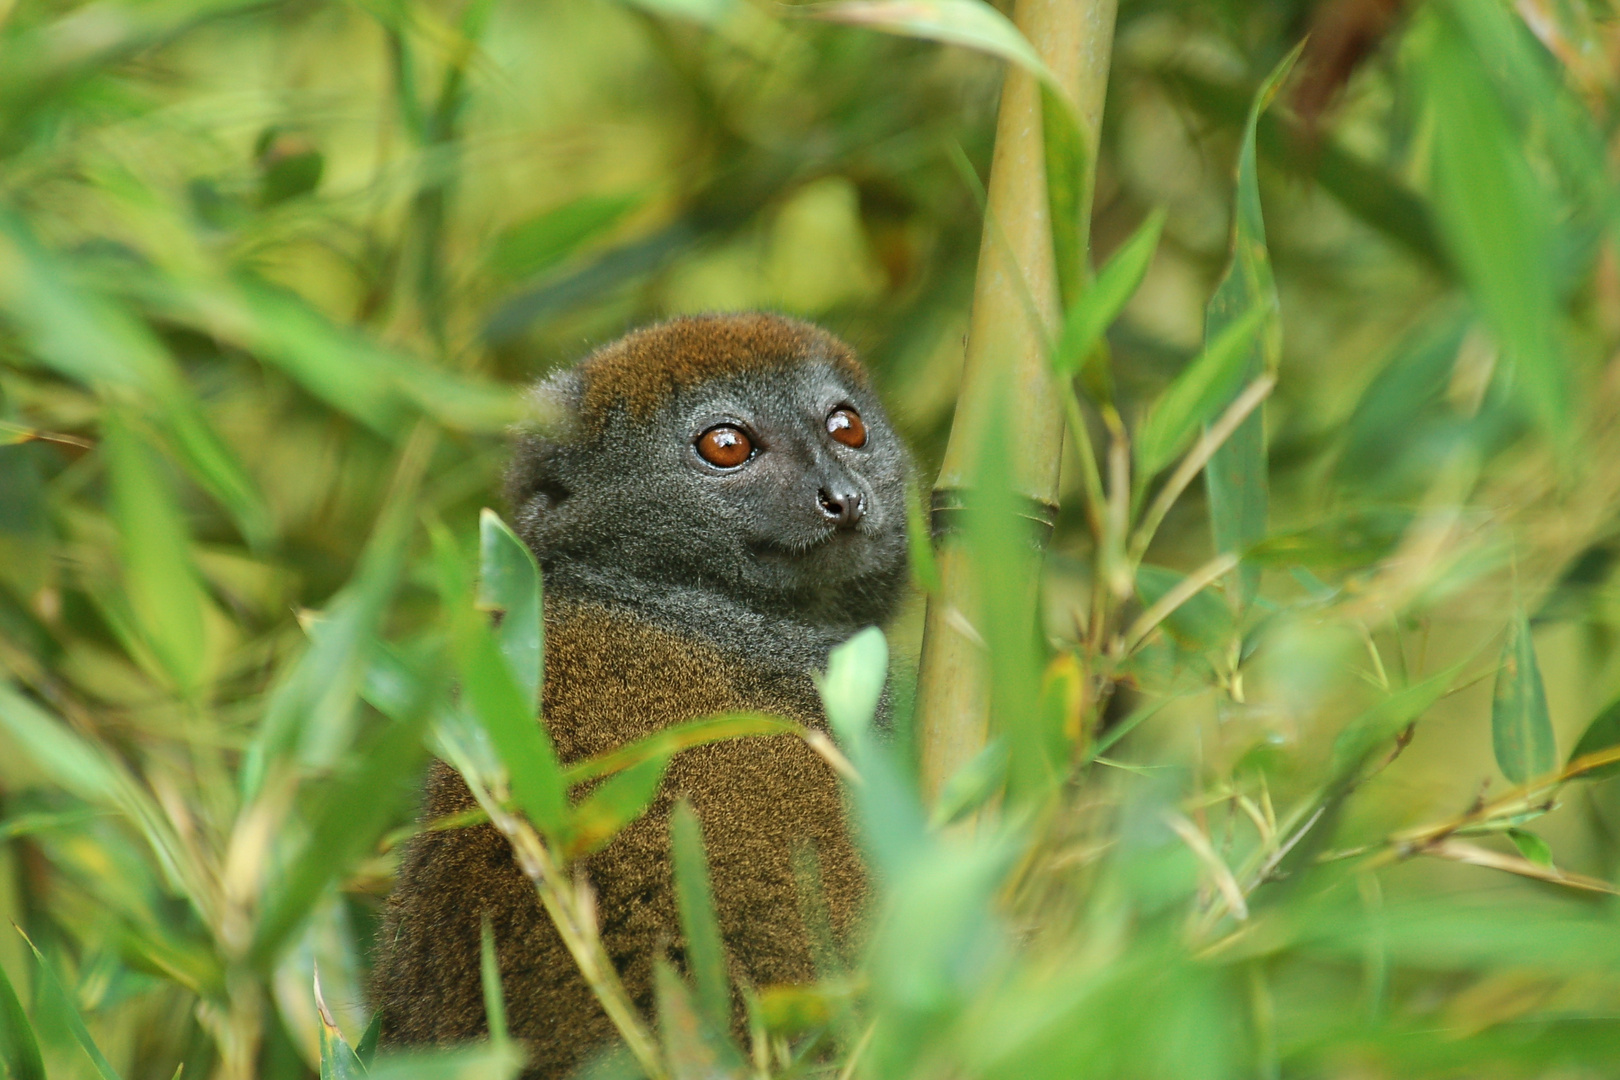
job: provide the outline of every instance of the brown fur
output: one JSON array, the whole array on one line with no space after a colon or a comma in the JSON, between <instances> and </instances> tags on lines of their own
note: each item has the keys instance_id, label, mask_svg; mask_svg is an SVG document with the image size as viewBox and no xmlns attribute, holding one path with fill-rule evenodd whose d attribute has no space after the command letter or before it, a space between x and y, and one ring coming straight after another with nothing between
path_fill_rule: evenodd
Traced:
<instances>
[{"instance_id":1,"label":"brown fur","mask_svg":"<svg viewBox=\"0 0 1620 1080\"><path fill-rule=\"evenodd\" d=\"M704 828L718 913L735 981L757 986L808 981L814 974L793 872L793 850L808 843L817 851L833 931L846 936L856 925L864 885L860 862L847 834L839 786L826 764L794 736L738 739L677 754L650 810L584 865L599 894L603 941L636 1004L650 1016L653 960L668 946L678 959L682 943L670 879L668 814L676 797L689 797ZM489 825L422 834L409 845L385 920L373 992L388 1043L447 1042L479 1037L486 1031L479 970L480 919L487 912L493 926L512 1030L532 1052L526 1078L561 1077L616 1035L518 868L506 841ZM747 661L596 605L551 604L546 616L545 720L565 762L596 755L669 725L726 710L766 711L825 727L809 677L789 679L754 668ZM472 806L466 786L447 765L434 764L423 817L433 818Z\"/></svg>"},{"instance_id":2,"label":"brown fur","mask_svg":"<svg viewBox=\"0 0 1620 1080\"><path fill-rule=\"evenodd\" d=\"M859 385L867 386L867 375L847 345L815 325L768 314L751 313L682 317L634 331L587 357L580 366L587 385L580 415L588 431L595 428L614 407L623 407L638 419L647 419L668 403L676 391L716 377L746 372L783 370L811 360L829 360Z\"/></svg>"}]
</instances>

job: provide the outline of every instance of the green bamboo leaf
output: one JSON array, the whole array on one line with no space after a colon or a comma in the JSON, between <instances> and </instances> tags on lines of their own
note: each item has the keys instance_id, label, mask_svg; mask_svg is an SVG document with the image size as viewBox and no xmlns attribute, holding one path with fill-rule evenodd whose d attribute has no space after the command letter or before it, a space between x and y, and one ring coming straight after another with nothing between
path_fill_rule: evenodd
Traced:
<instances>
[{"instance_id":1,"label":"green bamboo leaf","mask_svg":"<svg viewBox=\"0 0 1620 1080\"><path fill-rule=\"evenodd\" d=\"M224 507L251 543L263 542L270 534L270 513L242 465L214 431L167 349L143 323L104 299L78 286L59 259L41 246L21 220L0 213L0 308L28 342L28 358L91 388L134 391L153 418L167 432L179 456L195 479Z\"/></svg>"},{"instance_id":2,"label":"green bamboo leaf","mask_svg":"<svg viewBox=\"0 0 1620 1080\"><path fill-rule=\"evenodd\" d=\"M584 800L573 808L566 830L565 854L571 859L590 854L606 846L627 826L643 814L657 793L668 765L667 757L652 757L631 766L605 780Z\"/></svg>"},{"instance_id":3,"label":"green bamboo leaf","mask_svg":"<svg viewBox=\"0 0 1620 1080\"><path fill-rule=\"evenodd\" d=\"M497 634L501 650L533 706L538 712L543 672L542 592L539 567L528 548L492 509L485 508L480 515L480 538L481 566L478 587L478 605L482 610L503 613Z\"/></svg>"},{"instance_id":4,"label":"green bamboo leaf","mask_svg":"<svg viewBox=\"0 0 1620 1080\"><path fill-rule=\"evenodd\" d=\"M369 1069L375 1055L380 1038L384 1015L383 1010L379 1007L374 1012L355 1048L355 1054L361 1064Z\"/></svg>"},{"instance_id":5,"label":"green bamboo leaf","mask_svg":"<svg viewBox=\"0 0 1620 1080\"><path fill-rule=\"evenodd\" d=\"M201 689L206 656L205 612L209 602L190 558L191 540L178 505L150 453L116 409L105 413L103 448L107 459L114 520L119 530L125 592L133 619L146 645L158 659L171 681L189 698Z\"/></svg>"},{"instance_id":6,"label":"green bamboo leaf","mask_svg":"<svg viewBox=\"0 0 1620 1080\"><path fill-rule=\"evenodd\" d=\"M1480 312L1518 377L1518 386L1546 433L1566 454L1574 450L1568 366L1557 337L1560 313L1549 197L1530 166L1522 142L1491 85L1480 56L1474 52L1452 18L1441 16L1439 6L1427 9L1413 36L1423 60L1418 68L1426 102L1433 114L1432 192L1444 238Z\"/></svg>"},{"instance_id":7,"label":"green bamboo leaf","mask_svg":"<svg viewBox=\"0 0 1620 1080\"><path fill-rule=\"evenodd\" d=\"M1620 698L1604 708L1591 722L1568 757L1571 762L1581 757L1620 745ZM1579 779L1592 780L1602 780L1620 774L1620 762L1615 762L1592 770L1583 774Z\"/></svg>"},{"instance_id":8,"label":"green bamboo leaf","mask_svg":"<svg viewBox=\"0 0 1620 1080\"><path fill-rule=\"evenodd\" d=\"M852 746L858 746L866 739L887 678L888 650L886 638L877 627L867 627L830 652L826 674L816 680L827 717L838 737Z\"/></svg>"},{"instance_id":9,"label":"green bamboo leaf","mask_svg":"<svg viewBox=\"0 0 1620 1080\"><path fill-rule=\"evenodd\" d=\"M461 680L463 700L482 727L505 768L513 798L537 828L549 836L559 836L565 831L569 816L563 773L552 743L533 706L529 693L521 686L481 612L472 607L471 589L461 569L461 554L442 527L433 531L442 600L449 614L452 632L452 650Z\"/></svg>"},{"instance_id":10,"label":"green bamboo leaf","mask_svg":"<svg viewBox=\"0 0 1620 1080\"><path fill-rule=\"evenodd\" d=\"M388 722L368 741L355 747L351 758L355 764L347 773L322 782L300 796L308 836L283 868L269 877L259 908L248 958L261 970L268 970L332 883L349 873L354 863L372 850L410 794L410 783L426 754L423 735L429 710L426 702L420 702L408 722Z\"/></svg>"},{"instance_id":11,"label":"green bamboo leaf","mask_svg":"<svg viewBox=\"0 0 1620 1080\"><path fill-rule=\"evenodd\" d=\"M1138 289L1147 272L1158 246L1166 216L1162 208L1152 212L1131 236L1116 250L1091 284L1067 308L1058 344L1053 356L1053 370L1060 378L1073 376L1087 364L1109 328Z\"/></svg>"},{"instance_id":12,"label":"green bamboo leaf","mask_svg":"<svg viewBox=\"0 0 1620 1080\"><path fill-rule=\"evenodd\" d=\"M609 752L567 765L564 775L566 784L570 787L627 769L653 758L669 757L682 750L719 741L745 737L803 733L804 729L795 722L764 714L739 712L725 714L670 726Z\"/></svg>"},{"instance_id":13,"label":"green bamboo leaf","mask_svg":"<svg viewBox=\"0 0 1620 1080\"><path fill-rule=\"evenodd\" d=\"M952 775L942 787L930 814L930 826L940 828L962 819L988 801L1004 785L1011 759L1005 737L998 737L989 741L984 748Z\"/></svg>"},{"instance_id":14,"label":"green bamboo leaf","mask_svg":"<svg viewBox=\"0 0 1620 1080\"><path fill-rule=\"evenodd\" d=\"M37 961L40 974L40 991L43 996L50 999L102 1080L120 1080L119 1075L109 1063L91 1036L72 997L61 983L53 968L27 934L17 927L19 933L32 951Z\"/></svg>"},{"instance_id":15,"label":"green bamboo leaf","mask_svg":"<svg viewBox=\"0 0 1620 1080\"><path fill-rule=\"evenodd\" d=\"M743 1075L737 1067L741 1064L706 1022L706 1018L699 1011L686 984L662 956L655 961L654 982L659 1032L672 1080L701 1080L708 1077L723 1080Z\"/></svg>"},{"instance_id":16,"label":"green bamboo leaf","mask_svg":"<svg viewBox=\"0 0 1620 1080\"><path fill-rule=\"evenodd\" d=\"M246 751L241 774L243 793L249 797L257 793L272 763L292 753L305 769L326 769L338 761L352 740L356 724L355 704L378 649L377 627L398 583L412 526L417 483L413 481L394 490L367 545L355 574L312 628L310 646L287 668L270 693L264 717ZM415 680L397 687L405 693Z\"/></svg>"},{"instance_id":17,"label":"green bamboo leaf","mask_svg":"<svg viewBox=\"0 0 1620 1080\"><path fill-rule=\"evenodd\" d=\"M1550 847L1545 840L1533 833L1522 829L1512 828L1507 831L1509 837L1524 857L1532 862L1549 867L1553 866L1553 859Z\"/></svg>"},{"instance_id":18,"label":"green bamboo leaf","mask_svg":"<svg viewBox=\"0 0 1620 1080\"><path fill-rule=\"evenodd\" d=\"M1521 784L1551 771L1557 763L1556 743L1529 623L1521 609L1511 623L1498 671L1492 706L1492 730L1496 760L1504 775L1514 783Z\"/></svg>"},{"instance_id":19,"label":"green bamboo leaf","mask_svg":"<svg viewBox=\"0 0 1620 1080\"><path fill-rule=\"evenodd\" d=\"M1337 786L1351 781L1369 756L1381 746L1388 744L1406 728L1417 720L1445 694L1468 661L1464 660L1450 666L1431 677L1392 693L1353 719L1340 733L1333 744L1331 769Z\"/></svg>"},{"instance_id":20,"label":"green bamboo leaf","mask_svg":"<svg viewBox=\"0 0 1620 1080\"><path fill-rule=\"evenodd\" d=\"M509 228L496 241L489 259L490 268L508 279L537 275L561 263L584 245L613 227L644 202L644 197L639 194L589 195L576 199ZM719 0L718 6L729 7L734 0ZM716 0L694 0L699 4L713 4Z\"/></svg>"},{"instance_id":21,"label":"green bamboo leaf","mask_svg":"<svg viewBox=\"0 0 1620 1080\"><path fill-rule=\"evenodd\" d=\"M1265 372L1276 371L1281 349L1280 332L1275 320L1278 302L1267 249L1256 167L1256 133L1259 119L1275 97L1300 54L1303 43L1285 57L1259 86L1244 126L1237 166L1230 263L1215 291L1206 311L1206 348L1221 338L1223 331L1258 309L1269 315L1266 331L1248 347L1236 384L1245 386ZM1243 552L1265 536L1268 512L1268 482L1263 409L1256 409L1214 454L1204 472L1216 552ZM1259 584L1259 568L1245 565L1238 570L1239 602L1246 605Z\"/></svg>"},{"instance_id":22,"label":"green bamboo leaf","mask_svg":"<svg viewBox=\"0 0 1620 1080\"><path fill-rule=\"evenodd\" d=\"M1026 69L1050 86L1058 83L1018 28L997 10L981 0L846 0L808 5L802 10L813 18L860 27L897 35L963 46L993 55Z\"/></svg>"},{"instance_id":23,"label":"green bamboo leaf","mask_svg":"<svg viewBox=\"0 0 1620 1080\"><path fill-rule=\"evenodd\" d=\"M934 547L930 517L926 510L922 492L915 483L908 483L906 508L908 533L909 563L913 583L920 590L931 595L937 593L942 586Z\"/></svg>"},{"instance_id":24,"label":"green bamboo leaf","mask_svg":"<svg viewBox=\"0 0 1620 1080\"><path fill-rule=\"evenodd\" d=\"M1230 641L1236 629L1230 607L1212 589L1204 589L1190 597L1166 617L1163 625L1172 638L1186 649L1200 650L1216 648ZM1151 606L1185 579L1185 575L1166 568L1145 564L1138 568L1136 579L1137 592L1144 606Z\"/></svg>"},{"instance_id":25,"label":"green bamboo leaf","mask_svg":"<svg viewBox=\"0 0 1620 1080\"><path fill-rule=\"evenodd\" d=\"M1045 173L1059 302L1065 310L1077 302L1087 286L1090 191L1085 188L1092 171L1088 167L1090 150L1075 119L1074 110L1050 83L1041 83L1041 101Z\"/></svg>"},{"instance_id":26,"label":"green bamboo leaf","mask_svg":"<svg viewBox=\"0 0 1620 1080\"><path fill-rule=\"evenodd\" d=\"M510 1040L504 994L493 932L487 911L481 918L481 981L488 1031L491 1042L504 1043Z\"/></svg>"},{"instance_id":27,"label":"green bamboo leaf","mask_svg":"<svg viewBox=\"0 0 1620 1080\"><path fill-rule=\"evenodd\" d=\"M732 1008L726 956L714 905L701 826L690 804L684 798L676 804L670 819L672 859L678 910L684 940L687 965L703 1015L712 1029L722 1031L729 1029Z\"/></svg>"},{"instance_id":28,"label":"green bamboo leaf","mask_svg":"<svg viewBox=\"0 0 1620 1080\"><path fill-rule=\"evenodd\" d=\"M345 1039L328 1008L323 996L318 969L314 973L313 987L319 1023L320 1080L359 1080L367 1075L367 1069Z\"/></svg>"},{"instance_id":29,"label":"green bamboo leaf","mask_svg":"<svg viewBox=\"0 0 1620 1080\"><path fill-rule=\"evenodd\" d=\"M1135 445L1138 473L1144 481L1161 471L1186 449L1200 428L1215 420L1236 394L1251 370L1256 342L1274 313L1264 308L1255 308L1226 324L1200 354L1183 369L1150 406L1137 433Z\"/></svg>"},{"instance_id":30,"label":"green bamboo leaf","mask_svg":"<svg viewBox=\"0 0 1620 1080\"><path fill-rule=\"evenodd\" d=\"M4 970L0 967L0 1055L12 1080L45 1080L46 1074L34 1030L10 980Z\"/></svg>"},{"instance_id":31,"label":"green bamboo leaf","mask_svg":"<svg viewBox=\"0 0 1620 1080\"><path fill-rule=\"evenodd\" d=\"M373 1080L515 1080L523 1070L524 1058L522 1051L514 1040L503 1044L488 1043L464 1048L407 1052L392 1051L379 1054L368 1067L368 1076Z\"/></svg>"}]
</instances>

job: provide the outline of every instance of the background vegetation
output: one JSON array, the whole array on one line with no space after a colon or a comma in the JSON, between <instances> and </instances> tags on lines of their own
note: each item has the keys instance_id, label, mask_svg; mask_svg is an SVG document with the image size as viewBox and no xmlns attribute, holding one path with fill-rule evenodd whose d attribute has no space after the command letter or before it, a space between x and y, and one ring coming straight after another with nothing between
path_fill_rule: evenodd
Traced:
<instances>
[{"instance_id":1,"label":"background vegetation","mask_svg":"<svg viewBox=\"0 0 1620 1080\"><path fill-rule=\"evenodd\" d=\"M531 570L492 520L506 426L523 416L514 388L642 321L681 311L767 306L820 319L863 352L926 477L938 463L955 405L1002 62L976 50L830 23L748 0L316 3L303 0L0 3L0 892L0 909L29 936L0 934L0 1055L13 1076L254 1077L384 1075L513 1075L509 1044L390 1064L362 1044L366 956L426 755L446 754L478 781L589 955L566 862L636 810L672 746L653 747L580 807L518 711L537 673ZM1070 452L1034 642L1002 573L983 576L996 738L927 811L917 799L910 713L883 739L866 730L884 643L866 635L840 655L824 689L881 889L871 944L807 989L756 988L752 1038L735 1046L708 1021L726 990L723 963L662 980L659 1017L625 1017L645 1071L676 1076L1599 1077L1620 1072L1620 805L1615 788L1620 467L1620 194L1613 154L1620 16L1605 0L1124 1L1119 12L1091 231L1097 287L1078 290L1068 329L1109 325L1105 350L1059 349L1099 471ZM1241 528L1190 470L1266 392L1263 441L1223 461L1270 505ZM986 444L970 540L980 564L1005 568L1027 547L994 508L1011 423ZM677 828L690 939L704 942L700 836ZM919 599L889 636L903 706L930 569L919 559ZM1255 90L1272 71L1288 79L1245 138ZM1244 292L1211 305L1235 253ZM474 607L507 609L497 641Z\"/></svg>"}]
</instances>

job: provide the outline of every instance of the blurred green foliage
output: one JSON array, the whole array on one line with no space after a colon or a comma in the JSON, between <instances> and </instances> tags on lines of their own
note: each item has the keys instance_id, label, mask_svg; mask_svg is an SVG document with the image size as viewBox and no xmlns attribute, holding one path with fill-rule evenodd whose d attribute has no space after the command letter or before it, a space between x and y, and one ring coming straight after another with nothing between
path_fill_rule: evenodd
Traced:
<instances>
[{"instance_id":1,"label":"blurred green foliage","mask_svg":"<svg viewBox=\"0 0 1620 1080\"><path fill-rule=\"evenodd\" d=\"M1069 269L1054 369L1075 387L1064 501L1051 552L1037 567L1002 477L1018 404L986 448L967 532L985 592L981 629L991 655L993 741L929 809L918 801L908 716L888 738L869 725L879 686L915 652L920 599L887 637L866 632L837 654L821 685L878 886L870 941L810 987L749 988L752 1041L735 1046L723 1029L727 984L695 819L678 811L674 852L694 980L661 970L658 1016L626 1019L643 1070L675 1076L1604 1077L1620 1051L1620 801L1616 797L1620 520L1620 178L1612 164L1620 78L1620 12L1605 1L1126 0L1119 14L1091 228L1093 285ZM362 988L371 936L428 753L464 771L590 952L589 913L567 907L568 864L641 812L670 755L704 740L784 731L769 717L717 717L601 760L562 767L530 716L543 659L537 572L489 506L524 383L636 324L672 312L762 306L818 318L859 348L924 468L938 461L955 404L1002 59L1028 57L979 0L908 5L883 34L748 0L313 3L306 0L0 3L0 840L0 909L29 936L0 936L0 1059L12 1077L512 1076L509 1039L403 1060L378 1055ZM1358 12L1394 7L1363 55L1348 38ZM1293 82L1261 87L1313 29ZM1327 77L1325 113L1290 88ZM805 867L805 914L815 923L815 867ZM576 805L568 789L608 777Z\"/></svg>"}]
</instances>

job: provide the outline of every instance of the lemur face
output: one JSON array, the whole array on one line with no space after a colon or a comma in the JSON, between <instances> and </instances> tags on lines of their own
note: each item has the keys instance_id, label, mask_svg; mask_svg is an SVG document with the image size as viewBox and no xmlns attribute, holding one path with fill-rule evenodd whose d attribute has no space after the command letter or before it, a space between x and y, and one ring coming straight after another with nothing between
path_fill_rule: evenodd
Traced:
<instances>
[{"instance_id":1,"label":"lemur face","mask_svg":"<svg viewBox=\"0 0 1620 1080\"><path fill-rule=\"evenodd\" d=\"M813 327L766 315L689 320L642 332L600 353L618 365L611 374L641 395L590 411L592 360L552 383L551 394L585 420L571 437L529 442L512 477L519 529L549 569L595 567L656 584L715 589L748 606L802 614L818 622L858 624L887 617L906 575L906 452L846 346ZM727 342L727 361L683 382L675 378L651 391L638 377L663 366L684 375L682 349L715 348L714 339L740 325L761 337L764 348L791 334L788 360L751 363L752 338Z\"/></svg>"}]
</instances>

